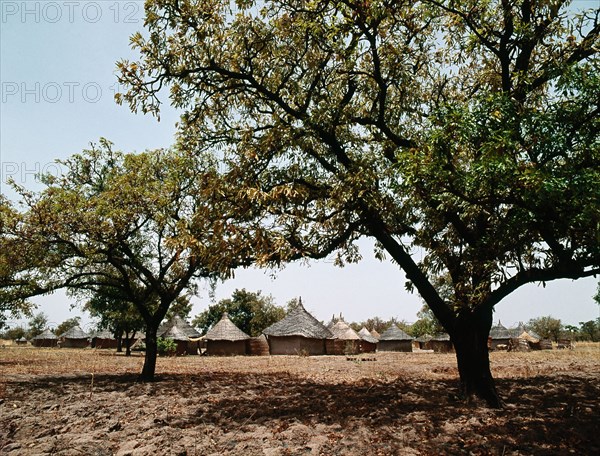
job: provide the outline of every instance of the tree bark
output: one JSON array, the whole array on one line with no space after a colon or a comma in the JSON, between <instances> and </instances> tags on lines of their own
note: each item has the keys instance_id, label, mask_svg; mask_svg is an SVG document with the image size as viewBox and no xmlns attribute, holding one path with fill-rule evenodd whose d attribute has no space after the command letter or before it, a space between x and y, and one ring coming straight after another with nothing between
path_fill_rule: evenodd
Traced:
<instances>
[{"instance_id":1,"label":"tree bark","mask_svg":"<svg viewBox=\"0 0 600 456\"><path fill-rule=\"evenodd\" d=\"M156 363L158 351L157 342L157 328L147 327L145 344L146 346L145 358L140 380L148 382L154 381L155 375Z\"/></svg>"},{"instance_id":2,"label":"tree bark","mask_svg":"<svg viewBox=\"0 0 600 456\"><path fill-rule=\"evenodd\" d=\"M477 397L485 400L488 406L494 408L502 408L502 402L497 392L494 379L491 373L489 360L488 337L492 322L492 308L480 308L474 311L469 310L461 313L457 318L454 329L450 334L455 348L460 379L460 388L462 396L468 400Z\"/></svg>"}]
</instances>

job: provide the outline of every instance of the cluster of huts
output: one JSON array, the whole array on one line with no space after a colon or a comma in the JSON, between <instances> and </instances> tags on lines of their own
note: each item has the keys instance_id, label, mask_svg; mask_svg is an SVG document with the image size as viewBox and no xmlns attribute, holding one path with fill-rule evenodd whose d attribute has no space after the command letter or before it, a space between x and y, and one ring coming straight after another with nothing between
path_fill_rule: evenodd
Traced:
<instances>
[{"instance_id":1,"label":"cluster of huts","mask_svg":"<svg viewBox=\"0 0 600 456\"><path fill-rule=\"evenodd\" d=\"M251 337L236 326L225 312L222 317L206 334L202 335L182 318L176 316L159 327L158 336L175 342L176 354L239 355L350 355L376 352L410 352L414 350L424 350L445 353L454 351L450 337L446 334L426 335L415 339L394 324L380 335L375 331L369 331L364 327L357 332L341 318L333 318L328 325L324 325L304 309L301 303L281 320L266 328L259 337ZM32 339L32 345L40 347L51 347L59 345L63 347L81 348L89 346L100 348L116 348L118 342L111 334L105 331L87 335L77 326L58 337L48 330ZM521 325L514 329L507 329L499 323L490 331L489 346L491 350L511 349L515 350L552 349L552 342L542 339L532 331L528 331ZM139 334L133 338L142 340L144 336Z\"/></svg>"}]
</instances>

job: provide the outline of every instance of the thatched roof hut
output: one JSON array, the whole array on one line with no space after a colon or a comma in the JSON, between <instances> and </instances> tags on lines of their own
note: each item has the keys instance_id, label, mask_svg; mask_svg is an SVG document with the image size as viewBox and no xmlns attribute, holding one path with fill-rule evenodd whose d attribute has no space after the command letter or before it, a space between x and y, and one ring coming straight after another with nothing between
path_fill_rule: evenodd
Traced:
<instances>
[{"instance_id":1,"label":"thatched roof hut","mask_svg":"<svg viewBox=\"0 0 600 456\"><path fill-rule=\"evenodd\" d=\"M448 353L454 351L454 347L449 334L445 333L437 333L427 342L426 346L430 349L437 353Z\"/></svg>"},{"instance_id":2,"label":"thatched roof hut","mask_svg":"<svg viewBox=\"0 0 600 456\"><path fill-rule=\"evenodd\" d=\"M245 355L248 351L248 341L251 337L236 326L230 319L227 313L224 313L222 317L206 334L204 338L207 342L206 354L210 355Z\"/></svg>"},{"instance_id":3,"label":"thatched roof hut","mask_svg":"<svg viewBox=\"0 0 600 456\"><path fill-rule=\"evenodd\" d=\"M181 355L186 354L191 355L195 355L199 353L199 348L200 344L198 340L189 340L192 339L197 339L201 337L201 335L197 330L181 317L176 315L161 325L157 333L158 337L174 340L177 346L176 354Z\"/></svg>"},{"instance_id":4,"label":"thatched roof hut","mask_svg":"<svg viewBox=\"0 0 600 456\"><path fill-rule=\"evenodd\" d=\"M360 353L361 338L356 331L354 331L344 320L339 320L329 328L332 334L332 338L326 340L326 353L332 355L350 355Z\"/></svg>"},{"instance_id":5,"label":"thatched roof hut","mask_svg":"<svg viewBox=\"0 0 600 456\"><path fill-rule=\"evenodd\" d=\"M414 348L422 350L426 350L430 349L428 345L432 338L432 336L428 334L424 334L413 340L413 344Z\"/></svg>"},{"instance_id":6,"label":"thatched roof hut","mask_svg":"<svg viewBox=\"0 0 600 456\"><path fill-rule=\"evenodd\" d=\"M381 336L379 332L374 329L370 331L370 333L372 336L378 340L379 340Z\"/></svg>"},{"instance_id":7,"label":"thatched roof hut","mask_svg":"<svg viewBox=\"0 0 600 456\"><path fill-rule=\"evenodd\" d=\"M53 332L47 329L40 334L32 338L32 345L38 347L56 347L59 339Z\"/></svg>"},{"instance_id":8,"label":"thatched roof hut","mask_svg":"<svg viewBox=\"0 0 600 456\"><path fill-rule=\"evenodd\" d=\"M66 348L86 348L89 344L89 336L78 326L74 326L59 336L61 342L60 346Z\"/></svg>"},{"instance_id":9,"label":"thatched roof hut","mask_svg":"<svg viewBox=\"0 0 600 456\"><path fill-rule=\"evenodd\" d=\"M118 341L110 331L106 330L102 330L94 333L91 337L91 347L99 349L114 349L118 347Z\"/></svg>"},{"instance_id":10,"label":"thatched roof hut","mask_svg":"<svg viewBox=\"0 0 600 456\"><path fill-rule=\"evenodd\" d=\"M361 353L371 353L376 351L379 340L373 337L366 327L363 327L358 333L361 339Z\"/></svg>"},{"instance_id":11,"label":"thatched roof hut","mask_svg":"<svg viewBox=\"0 0 600 456\"><path fill-rule=\"evenodd\" d=\"M271 355L290 355L297 354L322 355L326 353L326 340L332 338L333 334L321 323L304 309L303 305L300 302L297 307L288 314L285 318L265 329L263 332L267 337L269 344Z\"/></svg>"},{"instance_id":12,"label":"thatched roof hut","mask_svg":"<svg viewBox=\"0 0 600 456\"><path fill-rule=\"evenodd\" d=\"M491 341L489 348L493 350L498 349L508 349L512 335L510 331L499 322L494 326L490 329L489 338Z\"/></svg>"},{"instance_id":13,"label":"thatched roof hut","mask_svg":"<svg viewBox=\"0 0 600 456\"><path fill-rule=\"evenodd\" d=\"M379 340L378 351L412 352L412 337L398 327L398 326L394 324L382 334Z\"/></svg>"},{"instance_id":14,"label":"thatched roof hut","mask_svg":"<svg viewBox=\"0 0 600 456\"><path fill-rule=\"evenodd\" d=\"M196 338L201 337L201 334L183 318L176 315L161 325L157 333L159 337L163 337L163 336L168 330L174 326L178 327L178 330L190 338Z\"/></svg>"},{"instance_id":15,"label":"thatched roof hut","mask_svg":"<svg viewBox=\"0 0 600 456\"><path fill-rule=\"evenodd\" d=\"M15 343L18 345L27 345L28 341L24 336L21 337L15 340Z\"/></svg>"}]
</instances>

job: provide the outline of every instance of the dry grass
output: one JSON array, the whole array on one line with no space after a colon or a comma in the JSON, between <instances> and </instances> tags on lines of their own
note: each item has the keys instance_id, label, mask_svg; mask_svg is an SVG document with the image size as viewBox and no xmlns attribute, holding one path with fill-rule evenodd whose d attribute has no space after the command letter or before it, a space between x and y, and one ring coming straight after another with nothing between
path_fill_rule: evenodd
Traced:
<instances>
[{"instance_id":1,"label":"dry grass","mask_svg":"<svg viewBox=\"0 0 600 456\"><path fill-rule=\"evenodd\" d=\"M390 454L411 455L469 454L478 455L600 454L600 431L597 418L600 414L600 344L580 344L573 350L520 353L492 352L491 364L507 408L498 412L456 401L457 372L454 354L410 353L377 353L374 361L349 361L343 356L300 357L294 356L260 357L182 357L157 359L157 383L141 384L136 381L144 360L138 353L130 358L104 350L42 349L27 347L0 348L0 455L55 454L140 455L147 454L250 455L323 455Z\"/></svg>"}]
</instances>

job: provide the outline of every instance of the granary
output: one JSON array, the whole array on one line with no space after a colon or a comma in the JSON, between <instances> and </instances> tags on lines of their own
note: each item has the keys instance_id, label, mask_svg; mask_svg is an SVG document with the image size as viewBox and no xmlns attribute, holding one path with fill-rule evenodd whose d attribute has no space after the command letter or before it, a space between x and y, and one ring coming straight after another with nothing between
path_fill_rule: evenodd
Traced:
<instances>
[{"instance_id":1,"label":"granary","mask_svg":"<svg viewBox=\"0 0 600 456\"><path fill-rule=\"evenodd\" d=\"M248 353L248 342L251 338L250 336L238 328L230 319L227 313L224 313L220 321L218 322L208 331L204 337L206 341L206 354L211 355L244 355Z\"/></svg>"},{"instance_id":2,"label":"granary","mask_svg":"<svg viewBox=\"0 0 600 456\"><path fill-rule=\"evenodd\" d=\"M432 350L437 353L448 353L454 351L454 347L449 335L446 333L438 333L433 336L431 336L430 340L426 343L426 347Z\"/></svg>"},{"instance_id":3,"label":"granary","mask_svg":"<svg viewBox=\"0 0 600 456\"><path fill-rule=\"evenodd\" d=\"M53 332L47 329L40 334L32 338L32 345L36 347L56 347L58 342L58 338Z\"/></svg>"},{"instance_id":4,"label":"granary","mask_svg":"<svg viewBox=\"0 0 600 456\"><path fill-rule=\"evenodd\" d=\"M376 351L379 340L373 337L366 327L363 327L358 333L361 339L361 345L360 349L361 353L372 353Z\"/></svg>"},{"instance_id":5,"label":"granary","mask_svg":"<svg viewBox=\"0 0 600 456\"><path fill-rule=\"evenodd\" d=\"M297 307L293 310L283 319L266 328L263 332L267 337L271 355L296 355L300 354L313 355L322 355L326 354L326 340L333 336L331 332L321 323L304 309L300 301Z\"/></svg>"},{"instance_id":6,"label":"granary","mask_svg":"<svg viewBox=\"0 0 600 456\"><path fill-rule=\"evenodd\" d=\"M269 356L270 352L269 351L269 347L266 335L262 334L258 336L250 338L248 341L248 354L255 356Z\"/></svg>"},{"instance_id":7,"label":"granary","mask_svg":"<svg viewBox=\"0 0 600 456\"><path fill-rule=\"evenodd\" d=\"M88 335L84 333L82 329L78 326L74 326L64 333L59 336L61 341L60 346L64 348L86 348L89 344Z\"/></svg>"},{"instance_id":8,"label":"granary","mask_svg":"<svg viewBox=\"0 0 600 456\"><path fill-rule=\"evenodd\" d=\"M118 341L110 331L106 330L102 330L94 333L91 338L91 347L99 349L116 349L118 346Z\"/></svg>"},{"instance_id":9,"label":"granary","mask_svg":"<svg viewBox=\"0 0 600 456\"><path fill-rule=\"evenodd\" d=\"M508 349L512 335L510 331L505 327L499 321L497 325L492 327L489 334L489 341L490 341L488 345L491 350L501 349Z\"/></svg>"},{"instance_id":10,"label":"granary","mask_svg":"<svg viewBox=\"0 0 600 456\"><path fill-rule=\"evenodd\" d=\"M201 334L181 317L176 315L166 322L162 324L157 332L157 336L167 339L175 340L177 347L176 355L186 354L191 355L195 355L199 353L200 342L199 341Z\"/></svg>"},{"instance_id":11,"label":"granary","mask_svg":"<svg viewBox=\"0 0 600 456\"><path fill-rule=\"evenodd\" d=\"M380 336L378 347L378 351L412 352L412 337L402 330L397 325L391 324L393 325Z\"/></svg>"},{"instance_id":12,"label":"granary","mask_svg":"<svg viewBox=\"0 0 600 456\"><path fill-rule=\"evenodd\" d=\"M358 333L351 328L345 321L338 319L332 326L328 328L332 334L332 338L326 340L326 353L330 355L350 355L359 354L362 340Z\"/></svg>"}]
</instances>

